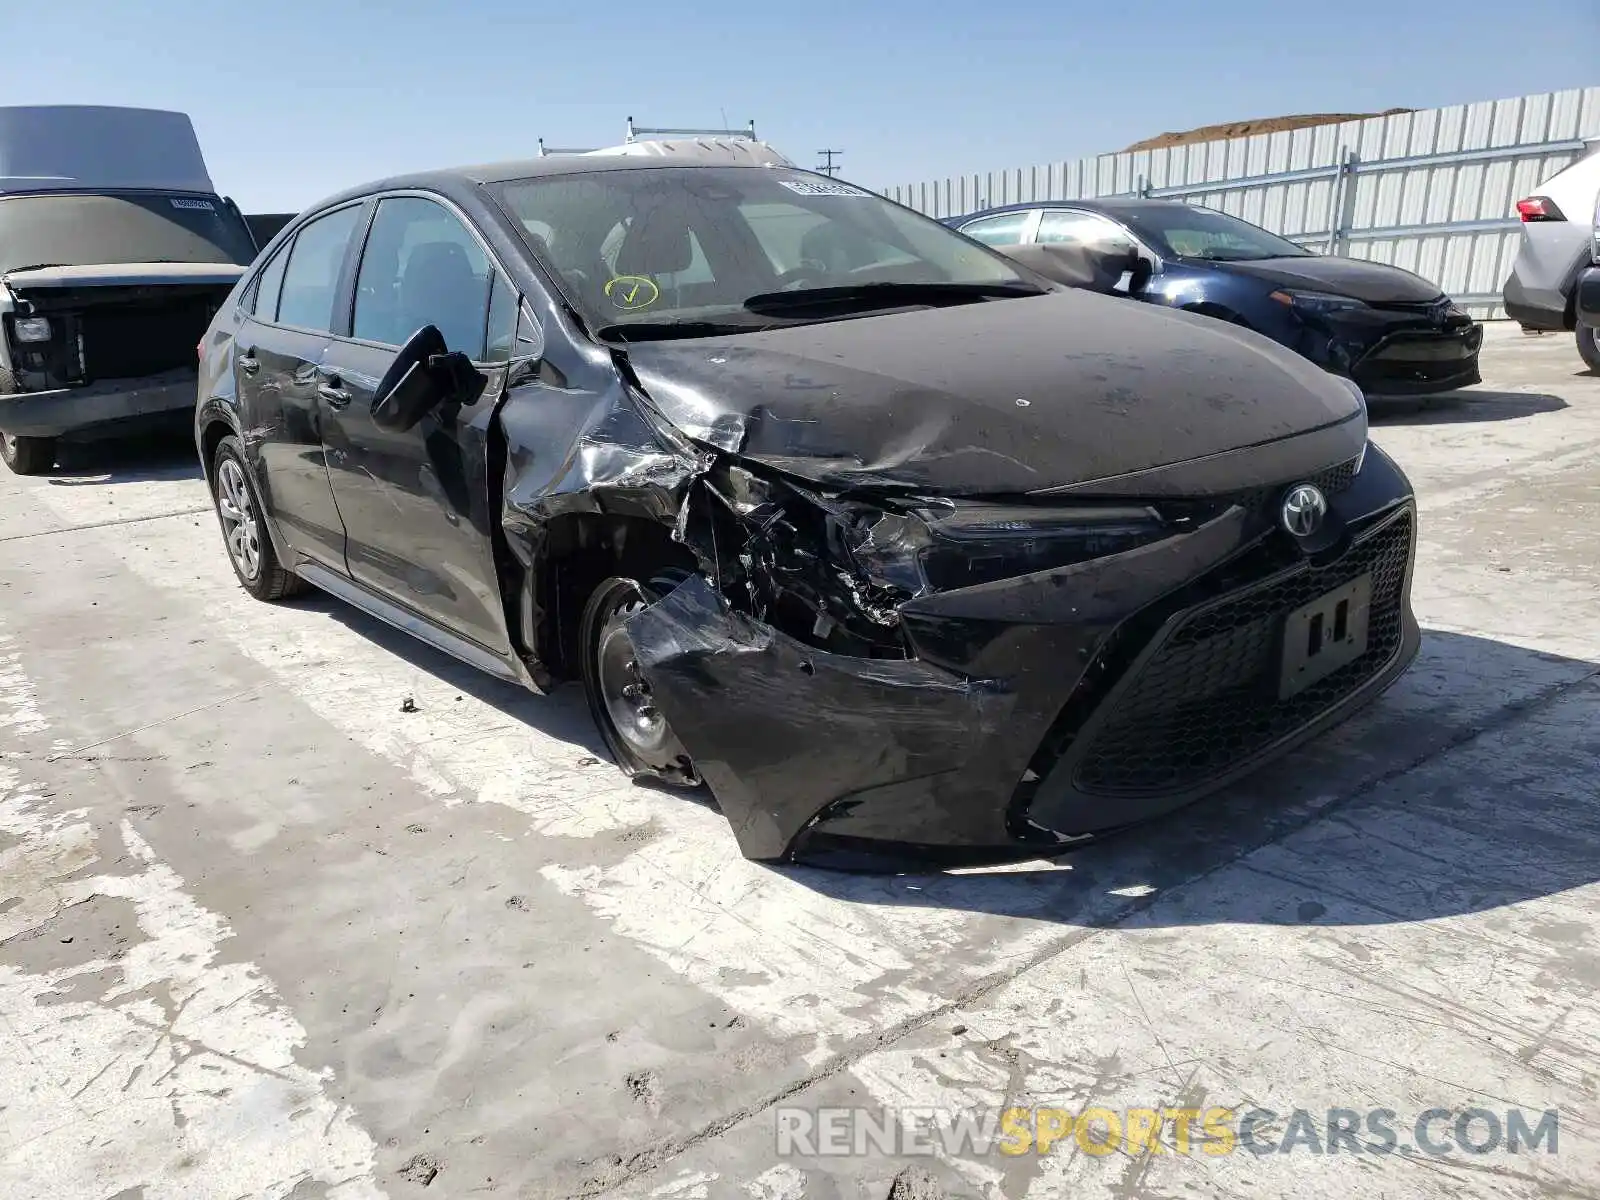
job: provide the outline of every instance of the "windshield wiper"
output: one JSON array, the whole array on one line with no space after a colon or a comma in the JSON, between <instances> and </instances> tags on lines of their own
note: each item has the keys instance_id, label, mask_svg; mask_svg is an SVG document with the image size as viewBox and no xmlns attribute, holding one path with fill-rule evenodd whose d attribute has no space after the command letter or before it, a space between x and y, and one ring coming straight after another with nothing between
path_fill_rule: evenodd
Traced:
<instances>
[{"instance_id":1,"label":"windshield wiper","mask_svg":"<svg viewBox=\"0 0 1600 1200\"><path fill-rule=\"evenodd\" d=\"M748 322L719 322L704 320L687 319L619 323L602 326L595 332L595 336L606 341L636 341L707 337L756 332L772 327L768 325Z\"/></svg>"},{"instance_id":2,"label":"windshield wiper","mask_svg":"<svg viewBox=\"0 0 1600 1200\"><path fill-rule=\"evenodd\" d=\"M747 310L758 312L783 312L787 310L830 307L841 308L880 307L901 304L946 304L993 298L1030 296L1046 294L1043 289L1021 280L1014 282L969 283L965 282L906 282L884 281L763 293L746 298L743 303Z\"/></svg>"}]
</instances>

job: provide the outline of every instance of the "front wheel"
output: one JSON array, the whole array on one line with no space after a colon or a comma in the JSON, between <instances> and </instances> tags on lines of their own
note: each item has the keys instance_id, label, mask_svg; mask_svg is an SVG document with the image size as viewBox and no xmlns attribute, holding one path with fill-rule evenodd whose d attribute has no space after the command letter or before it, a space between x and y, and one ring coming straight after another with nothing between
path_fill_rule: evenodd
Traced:
<instances>
[{"instance_id":1,"label":"front wheel","mask_svg":"<svg viewBox=\"0 0 1600 1200\"><path fill-rule=\"evenodd\" d=\"M1600 326L1592 326L1579 323L1576 329L1576 338L1579 354L1591 372L1600 373Z\"/></svg>"},{"instance_id":2,"label":"front wheel","mask_svg":"<svg viewBox=\"0 0 1600 1200\"><path fill-rule=\"evenodd\" d=\"M616 762L629 777L647 777L686 787L697 787L701 781L688 755L657 706L650 688L639 669L634 647L625 627L627 620L672 590L684 578L676 573L665 573L644 584L622 577L608 578L593 591L585 607L581 625L582 678L591 713Z\"/></svg>"},{"instance_id":3,"label":"front wheel","mask_svg":"<svg viewBox=\"0 0 1600 1200\"><path fill-rule=\"evenodd\" d=\"M218 444L213 461L214 502L231 564L240 583L249 594L259 600L274 601L296 595L307 587L300 578L284 568L277 558L272 542L263 525L263 508L243 456L242 445L237 437L228 435Z\"/></svg>"},{"instance_id":4,"label":"front wheel","mask_svg":"<svg viewBox=\"0 0 1600 1200\"><path fill-rule=\"evenodd\" d=\"M15 474L31 476L42 475L50 471L55 463L56 442L54 438L21 436L0 432L0 458Z\"/></svg>"}]
</instances>

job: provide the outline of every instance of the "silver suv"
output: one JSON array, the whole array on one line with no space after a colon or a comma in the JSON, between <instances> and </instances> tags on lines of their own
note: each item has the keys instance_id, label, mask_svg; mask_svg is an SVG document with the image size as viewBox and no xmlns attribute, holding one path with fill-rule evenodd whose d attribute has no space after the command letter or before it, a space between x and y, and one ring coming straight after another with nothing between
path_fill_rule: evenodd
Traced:
<instances>
[{"instance_id":1,"label":"silver suv","mask_svg":"<svg viewBox=\"0 0 1600 1200\"><path fill-rule=\"evenodd\" d=\"M1526 329L1546 331L1575 330L1579 352L1591 369L1600 370L1600 331L1576 310L1576 285L1580 273L1600 256L1595 224L1600 198L1600 144L1595 144L1586 155L1545 181L1534 194L1518 202L1517 209L1522 221L1519 250L1502 296L1506 312Z\"/></svg>"}]
</instances>

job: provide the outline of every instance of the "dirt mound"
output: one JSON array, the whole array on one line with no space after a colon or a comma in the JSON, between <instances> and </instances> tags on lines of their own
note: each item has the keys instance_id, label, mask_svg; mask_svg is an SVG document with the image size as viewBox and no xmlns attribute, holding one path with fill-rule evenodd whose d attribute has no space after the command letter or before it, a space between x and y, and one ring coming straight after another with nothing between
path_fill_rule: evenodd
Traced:
<instances>
[{"instance_id":1,"label":"dirt mound","mask_svg":"<svg viewBox=\"0 0 1600 1200\"><path fill-rule=\"evenodd\" d=\"M1203 126L1186 132L1167 132L1135 143L1125 148L1125 152L1148 150L1186 144L1245 137L1262 134L1416 111L1408 108L1392 108L1379 113L1339 113L1311 114L1255 119Z\"/></svg>"}]
</instances>

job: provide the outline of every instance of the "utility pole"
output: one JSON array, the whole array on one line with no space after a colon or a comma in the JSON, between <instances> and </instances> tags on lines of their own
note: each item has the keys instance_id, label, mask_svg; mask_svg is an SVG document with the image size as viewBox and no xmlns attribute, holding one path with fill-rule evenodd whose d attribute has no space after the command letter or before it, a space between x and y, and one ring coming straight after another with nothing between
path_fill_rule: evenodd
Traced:
<instances>
[{"instance_id":1,"label":"utility pole","mask_svg":"<svg viewBox=\"0 0 1600 1200\"><path fill-rule=\"evenodd\" d=\"M816 152L825 159L825 163L819 164L816 170L829 176L833 177L839 169L834 160L836 156L842 156L843 151L839 149L824 149Z\"/></svg>"}]
</instances>

